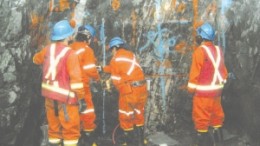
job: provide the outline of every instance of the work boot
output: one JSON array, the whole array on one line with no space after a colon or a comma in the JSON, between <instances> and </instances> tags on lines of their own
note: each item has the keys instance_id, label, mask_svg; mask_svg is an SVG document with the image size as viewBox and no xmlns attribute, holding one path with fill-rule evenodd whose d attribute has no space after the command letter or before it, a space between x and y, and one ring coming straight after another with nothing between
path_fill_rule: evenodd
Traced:
<instances>
[{"instance_id":1,"label":"work boot","mask_svg":"<svg viewBox=\"0 0 260 146\"><path fill-rule=\"evenodd\" d=\"M83 141L84 145L82 146L97 146L96 140L94 139L96 139L95 136L94 132L83 132L83 139L84 143Z\"/></svg>"},{"instance_id":2,"label":"work boot","mask_svg":"<svg viewBox=\"0 0 260 146\"><path fill-rule=\"evenodd\" d=\"M136 139L135 137L136 141L136 146L144 146L144 127L142 126L137 126L135 129L135 131L136 135L135 133Z\"/></svg>"},{"instance_id":3,"label":"work boot","mask_svg":"<svg viewBox=\"0 0 260 146\"><path fill-rule=\"evenodd\" d=\"M214 146L213 140L212 139L209 133L210 132L198 132L197 135L197 142L196 146Z\"/></svg>"},{"instance_id":4,"label":"work boot","mask_svg":"<svg viewBox=\"0 0 260 146\"><path fill-rule=\"evenodd\" d=\"M131 131L124 131L123 143L120 145L125 146L136 146L134 143L134 130L129 130Z\"/></svg>"},{"instance_id":5,"label":"work boot","mask_svg":"<svg viewBox=\"0 0 260 146\"><path fill-rule=\"evenodd\" d=\"M223 144L223 132L222 128L214 128L213 131L214 145L215 146L222 146Z\"/></svg>"}]
</instances>

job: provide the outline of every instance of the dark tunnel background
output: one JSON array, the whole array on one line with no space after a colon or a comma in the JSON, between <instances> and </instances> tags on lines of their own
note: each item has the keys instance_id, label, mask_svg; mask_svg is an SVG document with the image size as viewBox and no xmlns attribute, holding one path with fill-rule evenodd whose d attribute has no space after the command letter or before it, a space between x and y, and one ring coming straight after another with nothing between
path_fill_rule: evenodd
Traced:
<instances>
[{"instance_id":1,"label":"dark tunnel background","mask_svg":"<svg viewBox=\"0 0 260 146\"><path fill-rule=\"evenodd\" d=\"M260 41L258 41L260 18L259 14L260 2L256 0L154 0L134 0L130 1L118 0L81 0L74 10L70 5L71 1L65 0L58 4L59 12L50 12L50 0L14 0L10 1L0 0L0 30L1 34L0 41L0 146L39 146L42 138L41 126L46 124L44 112L44 100L40 93L41 67L32 64L32 55L49 42L49 31L53 23L61 19L74 19L79 23L89 23L97 29L97 41L92 44L95 54L98 58L99 64L108 63L110 55L103 56L103 49L111 38L118 35L127 41L131 50L135 52L147 77L151 82L149 99L146 108L146 123L145 132L148 137L162 131L178 142L176 145L185 146L189 145L194 134L191 116L191 97L185 89L187 83L192 51L195 46L194 37L194 30L201 23L207 21L215 25L217 35L215 43L221 46L225 52L225 59L229 73L229 80L225 87L222 100L225 113L225 130L231 135L235 135L228 146L260 146L260 116L258 112L260 108L260 75L260 49ZM100 141L111 143L111 136L118 124L117 117L117 92L113 89L103 97L103 92L99 84L93 84L92 88L93 98L96 107L98 130ZM105 110L105 129L103 114ZM107 78L105 73L102 77ZM105 103L103 107L104 98Z\"/></svg>"}]
</instances>

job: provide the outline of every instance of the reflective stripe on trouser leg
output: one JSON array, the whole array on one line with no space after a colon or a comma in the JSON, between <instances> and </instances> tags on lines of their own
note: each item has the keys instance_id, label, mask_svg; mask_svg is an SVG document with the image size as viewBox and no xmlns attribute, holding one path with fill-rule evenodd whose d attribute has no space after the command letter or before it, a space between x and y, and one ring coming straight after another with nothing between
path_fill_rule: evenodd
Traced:
<instances>
[{"instance_id":1,"label":"reflective stripe on trouser leg","mask_svg":"<svg viewBox=\"0 0 260 146\"><path fill-rule=\"evenodd\" d=\"M195 128L196 129L202 131L200 130L205 130L207 131L209 126L213 126L212 125L214 121L216 125L216 119L221 119L217 121L219 121L219 124L222 124L224 117L222 107L220 111L214 103L216 102L216 98L212 97L198 97L194 96L193 99L193 104L192 117L194 122ZM213 122L214 118L212 119L213 114L215 114L215 122L214 120Z\"/></svg>"},{"instance_id":2,"label":"reflective stripe on trouser leg","mask_svg":"<svg viewBox=\"0 0 260 146\"><path fill-rule=\"evenodd\" d=\"M218 128L222 127L224 120L225 115L224 114L221 102L221 97L216 97L214 98L213 109L211 119L211 123L210 125L216 128Z\"/></svg>"},{"instance_id":3,"label":"reflective stripe on trouser leg","mask_svg":"<svg viewBox=\"0 0 260 146\"><path fill-rule=\"evenodd\" d=\"M85 87L85 99L87 106L87 108L86 113L80 115L80 118L83 124L84 131L89 132L94 131L95 127L96 129L96 125L95 123L96 117L94 109L94 104L93 104L91 92L89 87Z\"/></svg>"},{"instance_id":4,"label":"reflective stripe on trouser leg","mask_svg":"<svg viewBox=\"0 0 260 146\"><path fill-rule=\"evenodd\" d=\"M64 146L77 146L78 142L78 140L64 140L63 142Z\"/></svg>"},{"instance_id":5,"label":"reflective stripe on trouser leg","mask_svg":"<svg viewBox=\"0 0 260 146\"><path fill-rule=\"evenodd\" d=\"M46 98L45 103L46 108L46 112L48 123L49 128L48 131L48 137L54 138L65 139L63 140L79 139L80 135L80 127L79 110L77 105L70 105L64 104L64 105L66 108L67 114L69 118L69 121L66 121L66 120L63 108L62 107L62 103L58 102L59 116L55 116L55 114L53 106L53 100L49 99Z\"/></svg>"},{"instance_id":6,"label":"reflective stripe on trouser leg","mask_svg":"<svg viewBox=\"0 0 260 146\"><path fill-rule=\"evenodd\" d=\"M55 138L49 138L49 140L48 140L50 144L60 144L61 143L61 139Z\"/></svg>"}]
</instances>

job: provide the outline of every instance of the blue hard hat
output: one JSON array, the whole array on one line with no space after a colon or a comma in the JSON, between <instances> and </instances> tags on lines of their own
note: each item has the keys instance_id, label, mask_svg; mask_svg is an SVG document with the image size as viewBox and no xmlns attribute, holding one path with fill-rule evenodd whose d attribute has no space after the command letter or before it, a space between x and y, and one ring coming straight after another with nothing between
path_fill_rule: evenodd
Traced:
<instances>
[{"instance_id":1,"label":"blue hard hat","mask_svg":"<svg viewBox=\"0 0 260 146\"><path fill-rule=\"evenodd\" d=\"M198 36L199 34L203 39L207 39L208 40L213 41L215 37L215 31L213 27L208 23L205 23L197 29Z\"/></svg>"},{"instance_id":2,"label":"blue hard hat","mask_svg":"<svg viewBox=\"0 0 260 146\"><path fill-rule=\"evenodd\" d=\"M70 26L70 23L66 20L62 20L58 22L54 25L51 36L51 40L57 41L58 40L62 40L70 36L74 33L74 29Z\"/></svg>"},{"instance_id":3,"label":"blue hard hat","mask_svg":"<svg viewBox=\"0 0 260 146\"><path fill-rule=\"evenodd\" d=\"M94 37L96 34L96 32L94 28L90 25L85 25L85 29L88 30L92 37Z\"/></svg>"},{"instance_id":4,"label":"blue hard hat","mask_svg":"<svg viewBox=\"0 0 260 146\"><path fill-rule=\"evenodd\" d=\"M109 48L113 48L112 47L125 44L124 40L119 37L115 37L111 39L109 43Z\"/></svg>"}]
</instances>

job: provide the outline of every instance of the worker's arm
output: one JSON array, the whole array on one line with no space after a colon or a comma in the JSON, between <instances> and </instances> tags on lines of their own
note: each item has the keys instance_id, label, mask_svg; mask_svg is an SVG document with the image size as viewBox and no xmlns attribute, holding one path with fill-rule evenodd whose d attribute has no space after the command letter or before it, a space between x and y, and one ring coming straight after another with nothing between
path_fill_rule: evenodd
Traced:
<instances>
[{"instance_id":1,"label":"worker's arm","mask_svg":"<svg viewBox=\"0 0 260 146\"><path fill-rule=\"evenodd\" d=\"M198 83L198 78L200 74L202 65L203 65L204 59L204 53L201 47L200 47L196 49L195 50L193 53L192 58L192 62L189 75L188 87L188 91L192 93L195 91L197 83Z\"/></svg>"},{"instance_id":2,"label":"worker's arm","mask_svg":"<svg viewBox=\"0 0 260 146\"><path fill-rule=\"evenodd\" d=\"M33 57L33 63L38 65L43 64L44 60L44 57L46 53L47 49L48 48L43 48L41 51L36 53Z\"/></svg>"},{"instance_id":3,"label":"worker's arm","mask_svg":"<svg viewBox=\"0 0 260 146\"><path fill-rule=\"evenodd\" d=\"M86 60L85 58L83 66L84 74L85 74L90 77L98 81L100 78L98 71L96 67L96 59L94 55L94 52L91 50L87 51L84 52L85 56Z\"/></svg>"},{"instance_id":4,"label":"worker's arm","mask_svg":"<svg viewBox=\"0 0 260 146\"><path fill-rule=\"evenodd\" d=\"M85 95L84 89L83 87L82 76L79 62L78 57L73 50L72 52L71 50L71 54L68 57L67 64L67 68L69 75L70 79L70 83L72 91L74 91L76 94L78 98L79 99L83 99Z\"/></svg>"},{"instance_id":5,"label":"worker's arm","mask_svg":"<svg viewBox=\"0 0 260 146\"><path fill-rule=\"evenodd\" d=\"M79 61L78 57L72 49L71 53L68 58L67 63L67 67L70 78L70 82L71 90L76 93L78 100L79 108L79 112L83 114L84 113L85 113L87 109L87 105L85 99L85 93L83 84L82 79L82 75Z\"/></svg>"}]
</instances>

